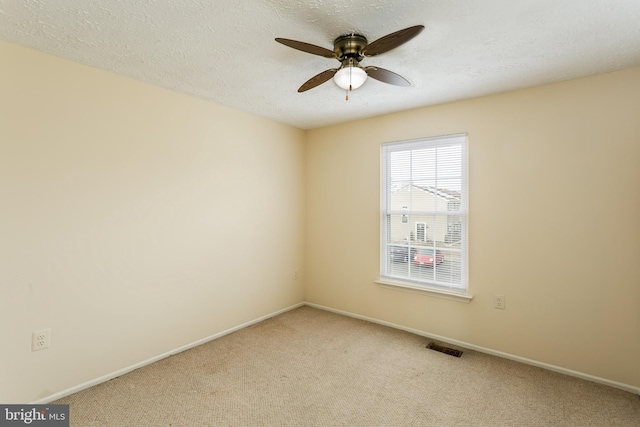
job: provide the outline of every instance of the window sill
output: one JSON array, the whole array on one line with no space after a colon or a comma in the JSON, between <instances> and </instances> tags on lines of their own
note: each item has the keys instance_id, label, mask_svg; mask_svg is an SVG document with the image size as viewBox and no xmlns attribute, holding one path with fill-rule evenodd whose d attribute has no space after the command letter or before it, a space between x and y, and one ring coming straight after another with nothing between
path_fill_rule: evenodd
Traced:
<instances>
[{"instance_id":1,"label":"window sill","mask_svg":"<svg viewBox=\"0 0 640 427\"><path fill-rule=\"evenodd\" d=\"M386 288L421 294L434 297L465 303L469 303L474 296L463 291L455 291L433 287L426 285L419 285L414 283L401 281L388 278L378 278L380 279L373 281L382 287Z\"/></svg>"}]
</instances>

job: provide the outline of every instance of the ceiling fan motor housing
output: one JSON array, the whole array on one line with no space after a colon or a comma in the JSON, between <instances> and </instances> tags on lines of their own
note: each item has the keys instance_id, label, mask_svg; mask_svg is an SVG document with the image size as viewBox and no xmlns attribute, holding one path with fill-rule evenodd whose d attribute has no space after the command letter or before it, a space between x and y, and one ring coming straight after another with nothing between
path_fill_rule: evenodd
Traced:
<instances>
[{"instance_id":1,"label":"ceiling fan motor housing","mask_svg":"<svg viewBox=\"0 0 640 427\"><path fill-rule=\"evenodd\" d=\"M363 50L368 44L367 40L364 36L357 34L352 34L348 35L344 35L337 38L334 42L334 51L338 59L342 62L346 59L352 58L359 62L364 58Z\"/></svg>"}]
</instances>

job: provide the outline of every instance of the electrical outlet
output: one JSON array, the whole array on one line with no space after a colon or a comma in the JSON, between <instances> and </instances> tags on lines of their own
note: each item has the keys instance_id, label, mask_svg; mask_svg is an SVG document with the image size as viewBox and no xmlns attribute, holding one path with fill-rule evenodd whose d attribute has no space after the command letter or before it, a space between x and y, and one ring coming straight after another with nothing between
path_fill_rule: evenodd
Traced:
<instances>
[{"instance_id":1,"label":"electrical outlet","mask_svg":"<svg viewBox=\"0 0 640 427\"><path fill-rule=\"evenodd\" d=\"M496 309L500 309L504 310L505 308L505 299L504 295L500 294L494 294L494 308Z\"/></svg>"},{"instance_id":2,"label":"electrical outlet","mask_svg":"<svg viewBox=\"0 0 640 427\"><path fill-rule=\"evenodd\" d=\"M32 334L32 351L37 351L46 349L50 347L51 328L41 330L35 331Z\"/></svg>"},{"instance_id":3,"label":"electrical outlet","mask_svg":"<svg viewBox=\"0 0 640 427\"><path fill-rule=\"evenodd\" d=\"M293 275L293 279L296 280L298 279L298 270L294 270Z\"/></svg>"}]
</instances>

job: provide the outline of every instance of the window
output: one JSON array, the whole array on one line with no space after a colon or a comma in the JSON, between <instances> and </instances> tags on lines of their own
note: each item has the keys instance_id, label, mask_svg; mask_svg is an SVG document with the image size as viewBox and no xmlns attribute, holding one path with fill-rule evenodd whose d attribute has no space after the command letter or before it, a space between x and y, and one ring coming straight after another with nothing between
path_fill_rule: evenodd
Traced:
<instances>
[{"instance_id":1,"label":"window","mask_svg":"<svg viewBox=\"0 0 640 427\"><path fill-rule=\"evenodd\" d=\"M426 241L426 230L427 226L425 222L416 222L415 225L415 240L418 241L422 241L420 242ZM407 221L408 223L408 219L407 217Z\"/></svg>"},{"instance_id":2,"label":"window","mask_svg":"<svg viewBox=\"0 0 640 427\"><path fill-rule=\"evenodd\" d=\"M467 134L456 135L384 144L382 148L382 173L381 264L381 283L406 284L415 289L421 288L463 293L467 292Z\"/></svg>"}]
</instances>

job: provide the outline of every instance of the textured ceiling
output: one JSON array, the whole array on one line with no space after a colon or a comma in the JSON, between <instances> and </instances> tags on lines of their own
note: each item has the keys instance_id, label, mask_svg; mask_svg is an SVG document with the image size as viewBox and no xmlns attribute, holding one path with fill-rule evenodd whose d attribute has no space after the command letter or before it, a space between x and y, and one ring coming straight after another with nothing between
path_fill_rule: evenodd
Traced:
<instances>
[{"instance_id":1,"label":"textured ceiling","mask_svg":"<svg viewBox=\"0 0 640 427\"><path fill-rule=\"evenodd\" d=\"M402 0L351 0L0 0L0 38L5 40L95 67L306 129L403 110L596 74L640 65L640 0ZM362 65L377 65L402 75L414 85L407 88L389 85L370 79L345 101L344 92L330 81L303 94L297 93L297 88L313 75L338 65L337 61L301 52L274 42L275 37L295 39L332 49L335 37L354 32L365 35L370 42L392 32L421 23L426 28L420 35L397 49L363 61Z\"/></svg>"}]
</instances>

